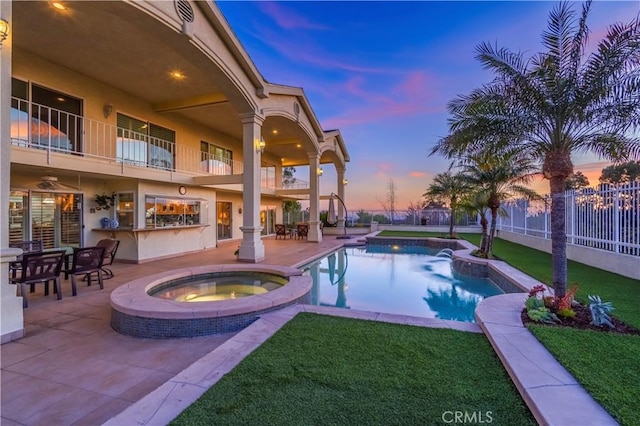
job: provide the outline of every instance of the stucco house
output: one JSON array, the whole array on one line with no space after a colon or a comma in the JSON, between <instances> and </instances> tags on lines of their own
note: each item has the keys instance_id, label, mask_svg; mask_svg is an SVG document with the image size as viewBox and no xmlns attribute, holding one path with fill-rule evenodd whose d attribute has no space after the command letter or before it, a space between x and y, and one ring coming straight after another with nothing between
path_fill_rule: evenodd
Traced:
<instances>
[{"instance_id":1,"label":"stucco house","mask_svg":"<svg viewBox=\"0 0 640 426\"><path fill-rule=\"evenodd\" d=\"M266 82L232 31L218 7L211 1L176 0L172 1L0 1L0 17L8 28L0 49L0 78L1 196L2 298L2 342L22 336L22 307L15 288L7 283L7 263L11 257L9 242L40 239L46 248L89 246L106 237L121 240L117 260L138 263L216 247L235 240L227 249L239 247L238 261L259 262L266 256L261 238L274 233L274 224L283 222L283 199L305 199L309 206L309 242L322 241L319 219L321 166L336 168L338 195L344 197L345 173L349 155L339 130L323 130L302 88ZM309 170L308 179L299 180L296 185L283 185L283 170L289 166Z\"/></svg>"}]
</instances>

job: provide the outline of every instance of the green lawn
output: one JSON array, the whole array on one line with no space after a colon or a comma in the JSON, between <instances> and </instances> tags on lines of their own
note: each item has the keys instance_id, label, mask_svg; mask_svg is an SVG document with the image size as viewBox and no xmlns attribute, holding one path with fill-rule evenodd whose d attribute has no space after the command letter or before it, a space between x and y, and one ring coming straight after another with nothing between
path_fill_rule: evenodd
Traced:
<instances>
[{"instance_id":1,"label":"green lawn","mask_svg":"<svg viewBox=\"0 0 640 426\"><path fill-rule=\"evenodd\" d=\"M174 421L175 425L210 424L448 424L442 416L447 411L465 411L471 413L491 413L493 424L534 424L533 420L484 336L446 330L421 328L304 314L300 314L245 360ZM531 331L607 411L623 425L640 425L640 411L637 404L640 399L640 336L626 336L537 325L529 327ZM588 294L596 294L613 303L615 317L640 329L640 282L569 260L568 269L569 284L579 283L577 299L586 303ZM494 245L494 255L548 285L551 280L551 256L546 253L496 238ZM441 237L442 233L383 231L384 236L415 237ZM479 233L459 235L478 246L480 238Z\"/></svg>"},{"instance_id":2,"label":"green lawn","mask_svg":"<svg viewBox=\"0 0 640 426\"><path fill-rule=\"evenodd\" d=\"M611 333L570 329L562 329L539 325L529 326L530 330L583 386L621 425L640 425L640 411L637 404L640 399L640 335L616 335Z\"/></svg>"},{"instance_id":3,"label":"green lawn","mask_svg":"<svg viewBox=\"0 0 640 426\"><path fill-rule=\"evenodd\" d=\"M377 236L384 237L408 237L419 238L434 237L438 238L448 235L448 231L446 232L433 232L411 231L402 231L384 230L377 234Z\"/></svg>"},{"instance_id":4,"label":"green lawn","mask_svg":"<svg viewBox=\"0 0 640 426\"><path fill-rule=\"evenodd\" d=\"M433 329L301 313L287 324L171 423L175 425L303 425L450 424L456 410L475 417L475 424L490 422L499 425L527 425L536 423L486 339L483 335L442 329Z\"/></svg>"},{"instance_id":5,"label":"green lawn","mask_svg":"<svg viewBox=\"0 0 640 426\"><path fill-rule=\"evenodd\" d=\"M578 262L568 261L568 279L569 287L577 283L579 288L576 298L584 304L588 304L588 295L600 295L603 301L611 301L615 309L613 313L615 317L639 329L640 326L640 281L602 270ZM531 248L496 238L494 242L493 252L496 256L540 281L550 285L552 280L551 267L551 255ZM478 246L480 238L480 234L461 234L460 236Z\"/></svg>"},{"instance_id":6,"label":"green lawn","mask_svg":"<svg viewBox=\"0 0 640 426\"><path fill-rule=\"evenodd\" d=\"M640 399L640 336L625 336L602 332L555 328L542 325L528 327L531 331L603 407L623 425L640 425L640 411L637 404ZM579 288L576 298L584 304L588 304L588 294L600 295L604 301L611 301L615 309L612 313L616 318L640 329L640 281L625 277L570 260L568 266L568 284L577 283ZM502 240L496 239L494 243L494 254L508 263L547 284L551 284L551 255L534 249ZM481 236L476 234L463 234L462 237L477 245Z\"/></svg>"}]
</instances>

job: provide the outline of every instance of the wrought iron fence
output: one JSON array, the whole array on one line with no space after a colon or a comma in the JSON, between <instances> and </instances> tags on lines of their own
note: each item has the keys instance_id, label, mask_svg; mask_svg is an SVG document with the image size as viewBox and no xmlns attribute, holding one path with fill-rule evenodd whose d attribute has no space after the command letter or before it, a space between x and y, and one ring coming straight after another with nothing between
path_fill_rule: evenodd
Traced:
<instances>
[{"instance_id":1,"label":"wrought iron fence","mask_svg":"<svg viewBox=\"0 0 640 426\"><path fill-rule=\"evenodd\" d=\"M610 251L617 253L640 256L640 180L616 186L606 184L565 193L565 226L567 237L567 243ZM498 218L497 229L551 239L550 218L551 197L547 196L543 200L537 201L517 200L504 205L508 217Z\"/></svg>"},{"instance_id":2,"label":"wrought iron fence","mask_svg":"<svg viewBox=\"0 0 640 426\"><path fill-rule=\"evenodd\" d=\"M446 227L450 225L451 211L445 208L442 209L408 210L367 210L361 209L354 212L349 211L347 220L348 226L368 226L373 222L386 225L438 226ZM477 217L467 214L461 213L454 216L454 226L466 226L477 225L478 221Z\"/></svg>"}]
</instances>

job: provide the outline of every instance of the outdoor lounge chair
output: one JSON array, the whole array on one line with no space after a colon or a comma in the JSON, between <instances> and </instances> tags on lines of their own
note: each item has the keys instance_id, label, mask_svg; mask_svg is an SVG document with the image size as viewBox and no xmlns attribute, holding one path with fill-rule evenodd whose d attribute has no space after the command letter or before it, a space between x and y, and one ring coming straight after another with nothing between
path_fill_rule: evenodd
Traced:
<instances>
[{"instance_id":1,"label":"outdoor lounge chair","mask_svg":"<svg viewBox=\"0 0 640 426\"><path fill-rule=\"evenodd\" d=\"M20 276L10 278L10 282L14 284L20 284L21 291L21 295L23 299L23 308L28 308L28 303L26 285L29 284L33 289L34 284L41 283L45 284L45 297L49 292L48 282L53 280L54 286L54 293L56 293L59 301L62 297L60 282L60 274L65 254L65 250L58 251L27 253L23 255L20 264Z\"/></svg>"}]
</instances>

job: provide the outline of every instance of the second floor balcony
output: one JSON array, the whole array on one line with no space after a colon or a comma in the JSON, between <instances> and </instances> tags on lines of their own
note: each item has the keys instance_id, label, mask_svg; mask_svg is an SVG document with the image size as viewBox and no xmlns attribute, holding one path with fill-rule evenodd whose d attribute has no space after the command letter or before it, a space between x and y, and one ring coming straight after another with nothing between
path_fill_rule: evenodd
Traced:
<instances>
[{"instance_id":1,"label":"second floor balcony","mask_svg":"<svg viewBox=\"0 0 640 426\"><path fill-rule=\"evenodd\" d=\"M166 138L161 137L162 131L144 133L140 131L95 120L14 97L11 106L11 144L16 147L46 152L46 165L53 165L52 154L95 159L119 166L120 174L126 174L128 167L165 171L182 175L186 177L207 176L223 176L242 175L244 166L242 162L231 159L230 156L221 156L199 150L177 142L174 134L168 134ZM261 171L261 188L266 189L286 189L292 186L291 180L285 183L276 181L276 171L274 166L266 167L262 166ZM308 187L308 183L300 180L294 180L297 188Z\"/></svg>"}]
</instances>

